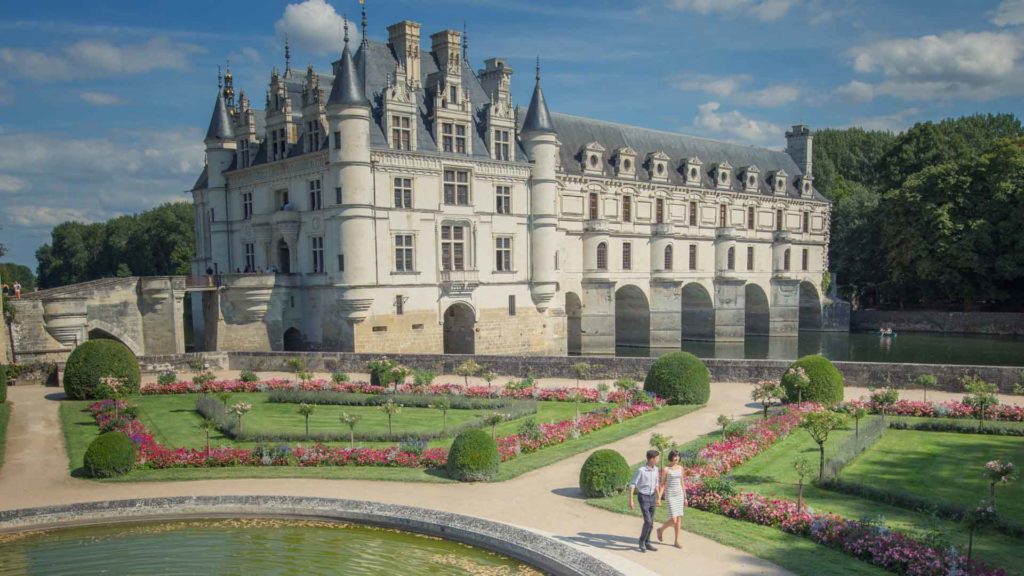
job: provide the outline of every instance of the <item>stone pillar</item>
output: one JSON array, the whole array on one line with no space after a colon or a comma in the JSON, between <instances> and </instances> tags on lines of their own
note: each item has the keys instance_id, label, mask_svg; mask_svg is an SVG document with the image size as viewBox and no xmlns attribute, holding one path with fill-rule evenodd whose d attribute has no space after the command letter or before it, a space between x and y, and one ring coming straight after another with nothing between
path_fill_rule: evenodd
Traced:
<instances>
[{"instance_id":1,"label":"stone pillar","mask_svg":"<svg viewBox=\"0 0 1024 576\"><path fill-rule=\"evenodd\" d=\"M798 339L795 333L791 336L773 336L768 339L768 358L780 360L792 360L798 357L799 350L798 345Z\"/></svg>"},{"instance_id":2,"label":"stone pillar","mask_svg":"<svg viewBox=\"0 0 1024 576\"><path fill-rule=\"evenodd\" d=\"M148 277L140 279L139 286L142 321L143 345L142 354L159 355L179 353L178 341L181 340L181 352L184 348L180 303L176 302L170 277Z\"/></svg>"},{"instance_id":3,"label":"stone pillar","mask_svg":"<svg viewBox=\"0 0 1024 576\"><path fill-rule=\"evenodd\" d=\"M715 278L715 341L743 341L745 332L745 281L726 277Z\"/></svg>"},{"instance_id":4,"label":"stone pillar","mask_svg":"<svg viewBox=\"0 0 1024 576\"><path fill-rule=\"evenodd\" d=\"M675 281L653 281L651 285L650 324L650 348L663 348L677 350L681 348L681 282Z\"/></svg>"},{"instance_id":5,"label":"stone pillar","mask_svg":"<svg viewBox=\"0 0 1024 576\"><path fill-rule=\"evenodd\" d=\"M583 293L582 297L583 309L581 320L581 354L615 354L615 283L608 281L585 281L582 284Z\"/></svg>"},{"instance_id":6,"label":"stone pillar","mask_svg":"<svg viewBox=\"0 0 1024 576\"><path fill-rule=\"evenodd\" d=\"M799 315L799 280L776 277L771 280L769 334L773 337L796 337L798 333Z\"/></svg>"}]
</instances>

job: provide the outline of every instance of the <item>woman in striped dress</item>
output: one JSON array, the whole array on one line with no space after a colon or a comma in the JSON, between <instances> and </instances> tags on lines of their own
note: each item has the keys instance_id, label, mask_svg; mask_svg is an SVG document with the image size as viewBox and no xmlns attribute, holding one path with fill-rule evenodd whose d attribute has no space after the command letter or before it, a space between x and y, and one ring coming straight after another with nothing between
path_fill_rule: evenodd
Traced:
<instances>
[{"instance_id":1,"label":"woman in striped dress","mask_svg":"<svg viewBox=\"0 0 1024 576\"><path fill-rule=\"evenodd\" d=\"M684 469L680 462L680 453L676 450L672 450L668 455L669 462L668 466L662 468L659 486L659 506L662 498L668 501L669 519L657 530L658 542L664 542L663 533L670 525L674 530L674 547L682 548L679 541L681 519L684 514L686 503L685 489L683 480L684 476Z\"/></svg>"}]
</instances>

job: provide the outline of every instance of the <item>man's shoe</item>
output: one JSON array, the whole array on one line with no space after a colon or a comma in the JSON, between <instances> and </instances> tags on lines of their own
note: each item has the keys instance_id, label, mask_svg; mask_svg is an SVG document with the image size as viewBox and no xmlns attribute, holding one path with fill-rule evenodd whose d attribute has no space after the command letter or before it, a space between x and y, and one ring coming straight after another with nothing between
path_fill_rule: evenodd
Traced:
<instances>
[{"instance_id":1,"label":"man's shoe","mask_svg":"<svg viewBox=\"0 0 1024 576\"><path fill-rule=\"evenodd\" d=\"M657 549L648 542L649 543L645 543L645 546L646 550L651 551L656 551Z\"/></svg>"},{"instance_id":2,"label":"man's shoe","mask_svg":"<svg viewBox=\"0 0 1024 576\"><path fill-rule=\"evenodd\" d=\"M646 553L646 549L643 544L640 544L638 548L638 551L642 553Z\"/></svg>"}]
</instances>

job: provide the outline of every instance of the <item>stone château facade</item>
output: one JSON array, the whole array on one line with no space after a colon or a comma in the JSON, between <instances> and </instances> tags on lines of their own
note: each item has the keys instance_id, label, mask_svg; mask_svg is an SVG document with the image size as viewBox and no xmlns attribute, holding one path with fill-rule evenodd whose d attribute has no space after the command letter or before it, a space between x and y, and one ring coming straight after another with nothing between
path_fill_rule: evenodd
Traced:
<instances>
[{"instance_id":1,"label":"stone ch\u00e2teau facade","mask_svg":"<svg viewBox=\"0 0 1024 576\"><path fill-rule=\"evenodd\" d=\"M465 38L447 29L422 39L419 24L405 20L389 27L387 43L367 39L364 14L364 38L353 55L347 39L332 74L274 69L262 111L242 93L236 101L230 69L219 92L206 139L207 165L193 189L197 235L194 275L216 274L223 288L193 300L195 326L205 336L207 349L312 349L383 353L498 353L511 354L610 353L619 345L679 348L682 339L742 340L746 332L795 337L798 328L822 328L820 284L827 262L830 205L813 187L811 131L801 125L788 132L786 152L731 144L550 112L541 88L539 65L528 109L515 109L509 92L514 72L504 59L490 58L475 72L466 60Z\"/></svg>"}]
</instances>

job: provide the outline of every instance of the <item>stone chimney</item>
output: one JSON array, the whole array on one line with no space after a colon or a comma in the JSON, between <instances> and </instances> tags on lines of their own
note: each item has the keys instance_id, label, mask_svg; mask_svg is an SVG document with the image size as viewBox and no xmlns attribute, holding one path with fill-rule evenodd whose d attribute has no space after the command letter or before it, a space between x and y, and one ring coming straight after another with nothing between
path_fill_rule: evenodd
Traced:
<instances>
[{"instance_id":1,"label":"stone chimney","mask_svg":"<svg viewBox=\"0 0 1024 576\"><path fill-rule=\"evenodd\" d=\"M813 177L812 166L813 168L813 151L812 147L813 141L813 134L807 125L794 125L791 131L786 131L787 146L786 151L793 159L800 168L804 177L809 179Z\"/></svg>"},{"instance_id":2,"label":"stone chimney","mask_svg":"<svg viewBox=\"0 0 1024 576\"><path fill-rule=\"evenodd\" d=\"M485 68L478 71L478 77L483 88L493 103L510 101L510 84L513 70L503 58L490 58L485 61Z\"/></svg>"},{"instance_id":3,"label":"stone chimney","mask_svg":"<svg viewBox=\"0 0 1024 576\"><path fill-rule=\"evenodd\" d=\"M431 36L432 44L431 52L432 51L438 63L439 68L448 75L457 76L461 76L461 63L462 37L459 31L449 29L436 33Z\"/></svg>"},{"instance_id":4,"label":"stone chimney","mask_svg":"<svg viewBox=\"0 0 1024 576\"><path fill-rule=\"evenodd\" d=\"M414 89L418 89L421 84L420 47L420 23L404 20L388 27L389 37L389 43L397 57L401 66L404 70L404 78Z\"/></svg>"}]
</instances>

